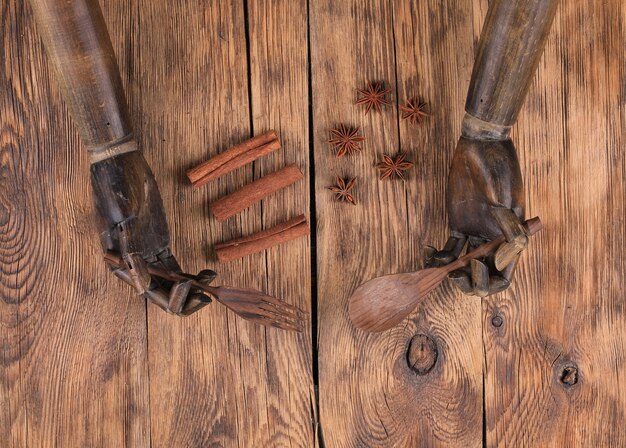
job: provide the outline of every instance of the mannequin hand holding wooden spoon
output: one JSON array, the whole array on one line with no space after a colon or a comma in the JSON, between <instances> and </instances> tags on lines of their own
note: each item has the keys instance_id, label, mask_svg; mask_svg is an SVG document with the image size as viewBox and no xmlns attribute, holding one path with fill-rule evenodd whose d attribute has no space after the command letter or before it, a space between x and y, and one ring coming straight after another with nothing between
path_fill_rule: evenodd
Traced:
<instances>
[{"instance_id":1,"label":"mannequin hand holding wooden spoon","mask_svg":"<svg viewBox=\"0 0 626 448\"><path fill-rule=\"evenodd\" d=\"M348 311L351 320L355 326L366 331L377 332L384 331L397 325L411 313L450 273L468 266L476 260L493 254L499 246L507 242L503 235L476 248L448 265L420 270L412 273L392 274L373 279L363 284L356 289L349 300ZM544 226L536 216L522 224L525 235L529 236L541 230Z\"/></svg>"},{"instance_id":2,"label":"mannequin hand holding wooden spoon","mask_svg":"<svg viewBox=\"0 0 626 448\"><path fill-rule=\"evenodd\" d=\"M537 218L521 223L524 216L523 186L521 172L515 147L509 137L511 126L515 123L540 59L558 4L558 0L492 0L482 32L465 108L466 112L462 127L462 136L457 145L448 178L448 212L451 235L443 250L436 252L431 258L431 268L412 273L389 275L366 282L355 291L349 301L348 313L356 327L369 331L383 331L400 323L448 275L466 293L484 296L504 290L508 287L520 253L526 246L528 237L543 227ZM468 253L458 259L467 243Z\"/></svg>"}]
</instances>

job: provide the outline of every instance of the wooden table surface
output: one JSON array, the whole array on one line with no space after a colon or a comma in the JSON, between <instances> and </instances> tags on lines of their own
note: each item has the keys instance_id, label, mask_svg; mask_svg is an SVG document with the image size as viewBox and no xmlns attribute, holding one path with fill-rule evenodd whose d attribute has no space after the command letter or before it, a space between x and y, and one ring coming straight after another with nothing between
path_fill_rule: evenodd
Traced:
<instances>
[{"instance_id":1,"label":"wooden table surface","mask_svg":"<svg viewBox=\"0 0 626 448\"><path fill-rule=\"evenodd\" d=\"M288 0L193 1L113 0L101 1L118 58L139 139L160 183L173 236L173 248L187 271L213 266L224 284L260 288L311 311L307 332L297 335L251 325L215 303L187 319L170 316L143 301L106 271L92 217L87 156L63 104L25 0L1 2L0 148L0 446L308 447L523 446L626 446L626 314L623 282L626 265L624 217L626 198L626 6L622 0L562 1L544 55L513 136L522 164L529 216L540 215L547 229L533 239L509 291L485 299L463 296L446 283L400 326L379 335L356 331L347 319L346 304L352 289L370 277L422 267L423 246L443 244L447 235L444 203L447 171L458 135L476 46L488 0ZM184 170L237 142L268 129L278 130L284 149L194 192L187 181ZM208 215L209 201L291 162L302 168L307 178L221 225ZM312 236L226 265L217 265L212 244L269 227L303 212L310 217ZM337 160L326 142L329 128L341 123L361 126L367 139L362 154ZM366 116L354 103L357 90L371 80L384 81L392 89L393 107ZM383 155L407 151L415 166L405 181L377 181L374 165ZM430 104L431 117L417 128L399 119L397 105L416 95ZM327 189L336 174L357 177L356 206L336 203ZM414 337L413 349L425 357L433 346L438 358L431 371L418 373L407 363L407 349Z\"/></svg>"}]
</instances>

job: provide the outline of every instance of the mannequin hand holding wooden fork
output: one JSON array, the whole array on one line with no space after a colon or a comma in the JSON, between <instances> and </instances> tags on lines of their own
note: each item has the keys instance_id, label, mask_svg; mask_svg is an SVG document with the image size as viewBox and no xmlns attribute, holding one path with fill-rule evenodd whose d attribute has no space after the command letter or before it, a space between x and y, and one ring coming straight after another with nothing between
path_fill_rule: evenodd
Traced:
<instances>
[{"instance_id":1,"label":"mannequin hand holding wooden fork","mask_svg":"<svg viewBox=\"0 0 626 448\"><path fill-rule=\"evenodd\" d=\"M169 231L162 201L156 181L134 137L116 59L98 0L30 0L39 31L43 38L48 57L56 73L65 101L81 135L81 139L89 154L91 182L101 241L107 263L114 275L134 287L139 294L169 312L181 316L189 315L211 302L209 295L242 317L259 324L302 332L306 314L292 305L256 290L209 285L217 273L206 269L195 275L183 273L177 261L171 252Z\"/></svg>"},{"instance_id":2,"label":"mannequin hand holding wooden fork","mask_svg":"<svg viewBox=\"0 0 626 448\"><path fill-rule=\"evenodd\" d=\"M149 265L180 273L180 267L171 253L169 232L161 198L154 176L135 140L115 56L104 20L97 0L31 0L35 18L52 66L56 74L66 103L89 155L92 189L103 251L121 255L125 267L110 266L115 275L133 286L141 294L163 308L176 314L184 315L192 313L210 302L209 297L199 291L187 287L184 282L173 282L151 276L148 272ZM202 271L197 278L208 282L216 276L212 271Z\"/></svg>"}]
</instances>

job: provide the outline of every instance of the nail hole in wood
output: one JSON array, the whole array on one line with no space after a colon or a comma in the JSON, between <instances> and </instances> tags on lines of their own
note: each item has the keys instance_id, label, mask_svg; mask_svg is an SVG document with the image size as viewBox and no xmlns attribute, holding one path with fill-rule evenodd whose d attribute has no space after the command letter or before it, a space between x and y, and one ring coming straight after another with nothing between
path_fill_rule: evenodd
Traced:
<instances>
[{"instance_id":1,"label":"nail hole in wood","mask_svg":"<svg viewBox=\"0 0 626 448\"><path fill-rule=\"evenodd\" d=\"M407 361L410 368L419 375L424 375L431 371L435 365L438 357L438 352L436 344L431 337L424 334L417 334L410 340L407 352Z\"/></svg>"},{"instance_id":2,"label":"nail hole in wood","mask_svg":"<svg viewBox=\"0 0 626 448\"><path fill-rule=\"evenodd\" d=\"M504 322L503 318L501 315L497 314L493 316L491 322L494 327L498 328L502 326Z\"/></svg>"},{"instance_id":3,"label":"nail hole in wood","mask_svg":"<svg viewBox=\"0 0 626 448\"><path fill-rule=\"evenodd\" d=\"M570 387L577 384L579 375L578 374L578 370L576 366L565 366L562 370L559 379L561 383L565 386Z\"/></svg>"}]
</instances>

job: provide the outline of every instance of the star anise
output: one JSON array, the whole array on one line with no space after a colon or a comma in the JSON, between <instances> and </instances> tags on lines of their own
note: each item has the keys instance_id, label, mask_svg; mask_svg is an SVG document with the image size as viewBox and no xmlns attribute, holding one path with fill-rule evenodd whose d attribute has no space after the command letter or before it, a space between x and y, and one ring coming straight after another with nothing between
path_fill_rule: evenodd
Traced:
<instances>
[{"instance_id":1,"label":"star anise","mask_svg":"<svg viewBox=\"0 0 626 448\"><path fill-rule=\"evenodd\" d=\"M359 90L357 92L361 95L356 102L357 105L364 105L366 108L365 114L368 114L371 109L373 108L380 112L383 105L388 105L392 104L384 97L392 90L388 89L385 89L382 83L372 83L370 82L365 89Z\"/></svg>"},{"instance_id":2,"label":"star anise","mask_svg":"<svg viewBox=\"0 0 626 448\"><path fill-rule=\"evenodd\" d=\"M335 197L338 201L351 203L353 205L357 205L353 196L350 192L354 186L356 182L356 178L352 178L346 182L342 177L336 175L336 185L328 188L328 189L335 194Z\"/></svg>"},{"instance_id":3,"label":"star anise","mask_svg":"<svg viewBox=\"0 0 626 448\"><path fill-rule=\"evenodd\" d=\"M383 155L383 162L378 163L376 166L380 172L380 180L387 178L394 175L401 179L404 179L404 175L403 172L414 166L413 162L405 161L406 155L406 151L393 158L387 155Z\"/></svg>"},{"instance_id":4,"label":"star anise","mask_svg":"<svg viewBox=\"0 0 626 448\"><path fill-rule=\"evenodd\" d=\"M405 106L401 105L400 108L402 112L401 118L405 120L408 119L411 124L415 125L423 122L426 116L430 116L425 111L427 105L423 102L418 99L409 100Z\"/></svg>"},{"instance_id":5,"label":"star anise","mask_svg":"<svg viewBox=\"0 0 626 448\"><path fill-rule=\"evenodd\" d=\"M338 129L331 129L330 131L331 139L327 141L332 145L336 152L336 157L341 157L347 153L350 155L362 151L361 143L366 139L361 135L357 135L360 129L359 127L353 128L341 124Z\"/></svg>"}]
</instances>

